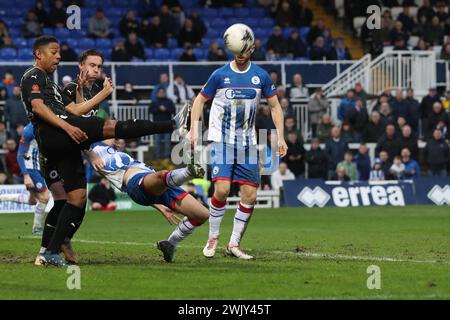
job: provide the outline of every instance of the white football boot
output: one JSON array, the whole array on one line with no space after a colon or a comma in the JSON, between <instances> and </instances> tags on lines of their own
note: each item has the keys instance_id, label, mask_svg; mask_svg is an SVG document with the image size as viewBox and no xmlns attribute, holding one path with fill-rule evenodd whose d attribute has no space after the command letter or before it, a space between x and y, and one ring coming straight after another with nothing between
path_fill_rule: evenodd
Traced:
<instances>
[{"instance_id":1,"label":"white football boot","mask_svg":"<svg viewBox=\"0 0 450 320\"><path fill-rule=\"evenodd\" d=\"M203 255L208 258L212 258L215 254L215 252L218 242L219 237L212 237L214 238L209 238L206 245L203 250Z\"/></svg>"},{"instance_id":2,"label":"white football boot","mask_svg":"<svg viewBox=\"0 0 450 320\"><path fill-rule=\"evenodd\" d=\"M228 245L226 251L227 254L244 260L249 260L254 259L254 257L246 253L241 249L239 245L237 246L232 246Z\"/></svg>"}]
</instances>

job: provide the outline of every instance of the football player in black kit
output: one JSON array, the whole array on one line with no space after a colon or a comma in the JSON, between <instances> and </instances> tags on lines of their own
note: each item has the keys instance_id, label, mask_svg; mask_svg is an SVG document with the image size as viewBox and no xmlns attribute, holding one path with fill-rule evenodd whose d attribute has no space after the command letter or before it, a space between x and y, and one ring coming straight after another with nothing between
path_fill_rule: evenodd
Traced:
<instances>
[{"instance_id":1,"label":"football player in black kit","mask_svg":"<svg viewBox=\"0 0 450 320\"><path fill-rule=\"evenodd\" d=\"M21 79L22 99L30 119L34 125L40 152L45 159L44 170L44 176L51 175L46 168L55 168L63 182L65 191L67 195L67 202L59 204L61 210L51 210L47 217L43 233L51 234L51 238L46 240L46 251L39 256L44 263L62 267L66 266L66 262L59 256L60 248L66 236L72 233L84 215L86 200L86 181L83 163L80 151L89 149L91 143L110 138L135 138L156 133L169 133L173 131L185 115L180 115L177 120L162 122L153 122L145 120L130 120L124 121L106 120L93 116L89 117L75 116L71 114L85 114L90 111L112 93L114 89L109 79L105 79L102 90L90 100L77 104L69 99L51 79L50 75L55 71L61 58L58 40L51 36L40 36L33 42L33 52L35 59L35 65L27 70ZM53 228L53 233L47 230Z\"/></svg>"}]
</instances>

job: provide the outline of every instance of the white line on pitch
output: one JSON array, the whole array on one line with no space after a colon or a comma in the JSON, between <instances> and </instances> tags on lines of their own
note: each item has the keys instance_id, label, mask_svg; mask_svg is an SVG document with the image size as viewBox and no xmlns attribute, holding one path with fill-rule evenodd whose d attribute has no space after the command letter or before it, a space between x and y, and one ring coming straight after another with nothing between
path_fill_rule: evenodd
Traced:
<instances>
[{"instance_id":1,"label":"white line on pitch","mask_svg":"<svg viewBox=\"0 0 450 320\"><path fill-rule=\"evenodd\" d=\"M285 255L287 254L304 257L311 258L317 258L329 260L348 260L367 261L390 262L410 263L427 264L450 264L450 261L422 260L404 259L385 257L353 256L355 255L329 254L324 253L302 252L285 251L277 250L263 250L263 251L276 254L281 254ZM147 246L155 246L157 245L149 243L131 242L100 241L97 240L73 239L73 242L98 244L113 245ZM204 247L199 246L181 245L179 247L201 249ZM20 238L31 239L40 239L40 237L32 236L24 236ZM250 248L248 251L252 251Z\"/></svg>"}]
</instances>

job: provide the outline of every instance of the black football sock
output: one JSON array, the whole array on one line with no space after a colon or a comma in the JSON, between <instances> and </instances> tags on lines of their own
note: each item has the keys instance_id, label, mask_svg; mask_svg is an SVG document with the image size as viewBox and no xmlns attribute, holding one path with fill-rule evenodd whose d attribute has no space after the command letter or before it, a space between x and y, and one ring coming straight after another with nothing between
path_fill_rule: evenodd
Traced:
<instances>
[{"instance_id":1,"label":"black football sock","mask_svg":"<svg viewBox=\"0 0 450 320\"><path fill-rule=\"evenodd\" d=\"M56 227L59 215L62 209L66 203L66 200L55 200L52 208L49 212L46 218L41 242L41 247L46 248L47 248L48 245L52 237L54 231Z\"/></svg>"},{"instance_id":2,"label":"black football sock","mask_svg":"<svg viewBox=\"0 0 450 320\"><path fill-rule=\"evenodd\" d=\"M67 202L61 211L59 216L56 228L53 233L53 235L47 248L47 251L56 254L60 252L60 247L64 240L67 235L73 232L73 230L80 219L84 211L84 208L80 208L73 205Z\"/></svg>"},{"instance_id":3,"label":"black football sock","mask_svg":"<svg viewBox=\"0 0 450 320\"><path fill-rule=\"evenodd\" d=\"M115 137L124 139L137 138L148 135L160 133L170 133L174 130L176 125L174 120L169 120L171 121L154 122L147 120L129 120L125 121L117 121L115 129Z\"/></svg>"},{"instance_id":4,"label":"black football sock","mask_svg":"<svg viewBox=\"0 0 450 320\"><path fill-rule=\"evenodd\" d=\"M84 208L79 220L76 224L74 228L73 227L67 235L66 234L65 242L69 242L73 237L80 227L82 223L86 212L85 208Z\"/></svg>"}]
</instances>

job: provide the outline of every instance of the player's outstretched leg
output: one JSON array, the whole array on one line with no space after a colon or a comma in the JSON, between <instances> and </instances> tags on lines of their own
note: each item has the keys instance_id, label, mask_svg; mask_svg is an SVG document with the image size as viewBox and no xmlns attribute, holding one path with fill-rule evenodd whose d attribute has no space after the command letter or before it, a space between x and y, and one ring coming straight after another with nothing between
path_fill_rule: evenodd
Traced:
<instances>
[{"instance_id":1,"label":"player's outstretched leg","mask_svg":"<svg viewBox=\"0 0 450 320\"><path fill-rule=\"evenodd\" d=\"M185 218L178 224L176 228L167 240L158 241L157 244L158 249L162 251L165 262L172 262L175 251L179 243L194 232L196 228L204 223L208 219L209 213L207 209L193 197L188 194L184 194L185 196L181 199L175 200L175 205L173 209L177 212L185 216Z\"/></svg>"},{"instance_id":2,"label":"player's outstretched leg","mask_svg":"<svg viewBox=\"0 0 450 320\"><path fill-rule=\"evenodd\" d=\"M230 190L230 181L226 180L217 180L214 185L215 190L213 195L211 199L210 209L209 226L209 235L208 240L203 250L203 254L205 257L212 258L215 254L218 243L220 232L220 228L221 222L225 213L226 200L229 194Z\"/></svg>"},{"instance_id":3,"label":"player's outstretched leg","mask_svg":"<svg viewBox=\"0 0 450 320\"><path fill-rule=\"evenodd\" d=\"M34 218L32 230L32 234L42 234L43 232L44 226L43 224L45 216L45 209L47 206L49 199L49 193L47 189L43 192L35 192L31 191L37 201L35 208L34 214Z\"/></svg>"},{"instance_id":4,"label":"player's outstretched leg","mask_svg":"<svg viewBox=\"0 0 450 320\"><path fill-rule=\"evenodd\" d=\"M247 185L241 185L240 191L241 193L241 200L238 208L235 215L234 220L232 233L230 241L227 247L227 253L240 259L249 260L254 257L246 253L240 248L240 243L253 213L254 205L256 198L256 194L257 190L255 186Z\"/></svg>"}]
</instances>

